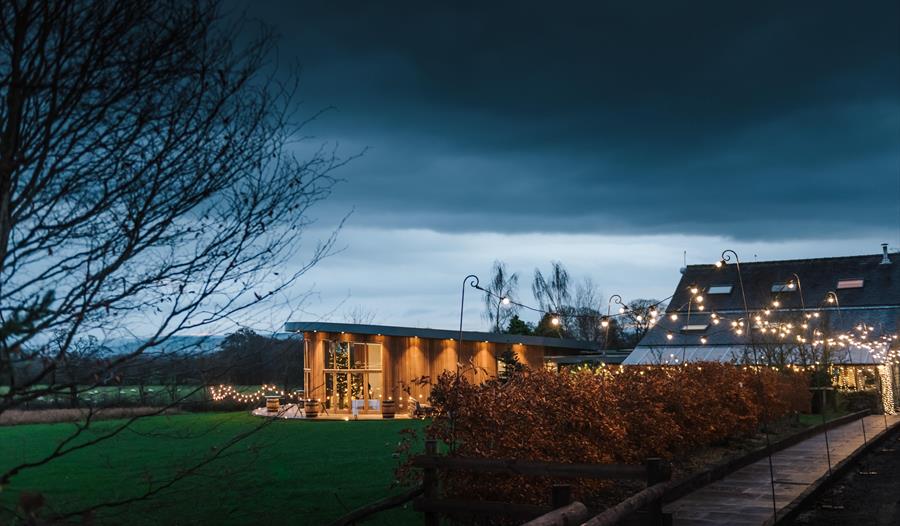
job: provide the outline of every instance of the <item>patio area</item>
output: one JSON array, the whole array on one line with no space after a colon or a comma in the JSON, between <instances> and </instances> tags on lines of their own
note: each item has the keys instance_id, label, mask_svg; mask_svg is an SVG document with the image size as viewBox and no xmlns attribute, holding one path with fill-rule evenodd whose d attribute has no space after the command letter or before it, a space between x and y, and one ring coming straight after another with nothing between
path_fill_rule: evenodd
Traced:
<instances>
[{"instance_id":1,"label":"patio area","mask_svg":"<svg viewBox=\"0 0 900 526\"><path fill-rule=\"evenodd\" d=\"M298 404L291 404L282 405L277 411L270 411L265 407L255 409L251 412L255 416L271 418L292 419L301 419L313 421L317 420L340 421L353 421L392 420L392 419L386 419L379 413L357 413L335 412L327 413L323 411L319 411L317 416L313 417L307 417L303 408ZM409 419L413 418L408 413L404 413L397 412L394 417L393 420Z\"/></svg>"}]
</instances>

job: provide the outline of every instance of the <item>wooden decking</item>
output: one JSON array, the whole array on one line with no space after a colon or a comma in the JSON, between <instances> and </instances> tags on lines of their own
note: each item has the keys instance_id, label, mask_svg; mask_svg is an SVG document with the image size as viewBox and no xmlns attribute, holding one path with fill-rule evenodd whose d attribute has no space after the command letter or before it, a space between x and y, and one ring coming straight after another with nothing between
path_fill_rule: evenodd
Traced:
<instances>
[{"instance_id":1,"label":"wooden decking","mask_svg":"<svg viewBox=\"0 0 900 526\"><path fill-rule=\"evenodd\" d=\"M665 511L673 514L675 526L713 526L722 525L745 526L759 526L771 524L773 519L772 487L770 477L768 459L762 459L667 505ZM828 459L825 448L825 435L821 433L796 445L777 452L772 456L775 484L776 505L780 516L797 498L829 472ZM828 431L828 439L832 467L847 458L864 444L864 436L867 442L885 432L885 420L889 429L900 424L900 416L871 415Z\"/></svg>"},{"instance_id":2,"label":"wooden decking","mask_svg":"<svg viewBox=\"0 0 900 526\"><path fill-rule=\"evenodd\" d=\"M391 420L389 419L384 419L380 413L362 413L355 415L348 413L338 413L334 412L330 413L319 412L317 417L311 418L307 418L302 410L295 404L288 404L281 407L278 412L268 412L265 407L255 409L251 412L255 416L286 419L300 419L312 421L356 421ZM395 420L404 419L411 419L407 413L397 413L394 418Z\"/></svg>"}]
</instances>

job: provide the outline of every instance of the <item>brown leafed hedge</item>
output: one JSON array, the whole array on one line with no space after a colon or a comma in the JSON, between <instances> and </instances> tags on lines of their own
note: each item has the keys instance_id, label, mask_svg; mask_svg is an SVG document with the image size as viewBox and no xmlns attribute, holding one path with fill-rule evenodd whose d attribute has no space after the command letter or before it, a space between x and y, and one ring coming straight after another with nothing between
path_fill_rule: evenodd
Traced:
<instances>
[{"instance_id":1,"label":"brown leafed hedge","mask_svg":"<svg viewBox=\"0 0 900 526\"><path fill-rule=\"evenodd\" d=\"M759 372L726 364L706 363L669 367L618 367L568 372L530 371L515 375L506 382L491 381L477 385L447 372L431 387L435 414L427 435L454 446L451 454L469 457L539 460L566 463L642 463L647 457L677 458L699 448L755 433L763 421L773 421L795 411L808 412L810 401L807 378L801 374L765 369ZM516 502L545 502L548 481L516 477L479 476L455 471L446 475L443 481L447 493L489 500ZM604 484L581 481L574 489L584 498L602 488Z\"/></svg>"}]
</instances>

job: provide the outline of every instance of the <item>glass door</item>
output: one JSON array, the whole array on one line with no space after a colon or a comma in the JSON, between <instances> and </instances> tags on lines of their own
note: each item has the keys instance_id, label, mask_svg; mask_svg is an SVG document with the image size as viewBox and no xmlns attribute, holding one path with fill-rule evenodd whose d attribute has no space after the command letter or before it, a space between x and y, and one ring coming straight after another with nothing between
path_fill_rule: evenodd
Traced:
<instances>
[{"instance_id":1,"label":"glass door","mask_svg":"<svg viewBox=\"0 0 900 526\"><path fill-rule=\"evenodd\" d=\"M375 344L348 342L331 342L326 346L325 381L325 409L333 412L359 414L380 412L383 393L381 365L382 344Z\"/></svg>"}]
</instances>

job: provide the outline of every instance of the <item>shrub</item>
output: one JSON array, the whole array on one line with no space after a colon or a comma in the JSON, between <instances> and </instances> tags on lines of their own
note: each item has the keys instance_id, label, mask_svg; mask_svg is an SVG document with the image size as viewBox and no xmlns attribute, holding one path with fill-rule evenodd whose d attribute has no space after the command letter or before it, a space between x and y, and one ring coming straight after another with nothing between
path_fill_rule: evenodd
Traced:
<instances>
[{"instance_id":1,"label":"shrub","mask_svg":"<svg viewBox=\"0 0 900 526\"><path fill-rule=\"evenodd\" d=\"M569 463L641 463L650 456L671 459L704 446L755 433L766 416L771 420L798 411L809 411L810 395L805 375L767 369L756 371L720 363L704 363L685 366L620 367L575 371L527 371L513 375L505 382L492 381L477 385L446 371L431 388L435 415L426 434L449 444L453 455L472 457L525 459ZM444 474L445 491L452 495L475 495L488 500L540 503L546 500L548 480L531 478L476 475L462 472ZM576 481L574 489L585 500L604 486L598 482Z\"/></svg>"}]
</instances>

